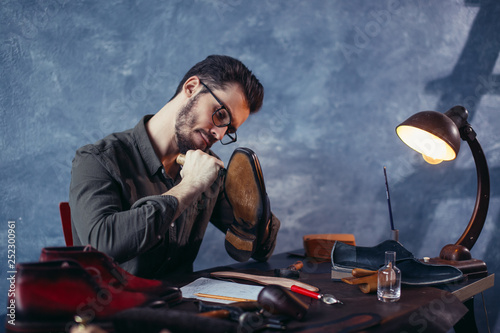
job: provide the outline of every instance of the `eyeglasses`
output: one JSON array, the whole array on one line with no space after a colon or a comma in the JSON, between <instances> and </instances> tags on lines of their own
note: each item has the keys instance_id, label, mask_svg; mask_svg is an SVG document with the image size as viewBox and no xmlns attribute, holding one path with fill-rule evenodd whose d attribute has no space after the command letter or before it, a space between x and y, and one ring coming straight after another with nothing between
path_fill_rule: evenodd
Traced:
<instances>
[{"instance_id":1,"label":"eyeglasses","mask_svg":"<svg viewBox=\"0 0 500 333\"><path fill-rule=\"evenodd\" d=\"M207 85L206 86L201 80L200 82L209 92L214 98L220 106L212 115L212 120L213 124L217 127L228 127L227 131L221 140L220 139L221 144L225 145L233 143L237 141L237 137L236 130L231 125L231 115L224 104L220 101Z\"/></svg>"}]
</instances>

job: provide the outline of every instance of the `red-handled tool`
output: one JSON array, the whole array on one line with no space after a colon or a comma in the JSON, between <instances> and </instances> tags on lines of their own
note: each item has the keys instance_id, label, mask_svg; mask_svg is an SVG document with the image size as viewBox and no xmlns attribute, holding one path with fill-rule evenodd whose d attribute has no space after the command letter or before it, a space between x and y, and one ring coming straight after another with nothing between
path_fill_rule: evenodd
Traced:
<instances>
[{"instance_id":1,"label":"red-handled tool","mask_svg":"<svg viewBox=\"0 0 500 333\"><path fill-rule=\"evenodd\" d=\"M290 289L294 292L313 298L318 299L322 301L327 304L343 304L343 303L332 295L330 294L322 294L305 289L296 285L292 285Z\"/></svg>"}]
</instances>

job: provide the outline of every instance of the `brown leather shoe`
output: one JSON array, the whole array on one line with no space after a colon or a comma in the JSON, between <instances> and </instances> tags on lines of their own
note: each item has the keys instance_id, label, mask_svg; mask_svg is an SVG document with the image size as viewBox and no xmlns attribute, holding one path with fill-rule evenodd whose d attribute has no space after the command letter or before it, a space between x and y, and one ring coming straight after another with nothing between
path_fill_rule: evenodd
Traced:
<instances>
[{"instance_id":1,"label":"brown leather shoe","mask_svg":"<svg viewBox=\"0 0 500 333\"><path fill-rule=\"evenodd\" d=\"M15 320L14 325L7 320L5 326L7 332L67 332L74 322L74 316L78 315L86 321L98 323L103 328L110 327L112 316L117 313L126 309L143 306L163 306L167 304L158 297L146 293L132 292L113 287L105 288L98 284L93 277L76 262L68 260L31 263L21 263L16 266L17 272L15 276L15 293L9 294L8 304L15 304Z\"/></svg>"},{"instance_id":2,"label":"brown leather shoe","mask_svg":"<svg viewBox=\"0 0 500 333\"><path fill-rule=\"evenodd\" d=\"M251 149L239 147L234 151L228 163L224 189L226 197L232 208L235 220L226 232L225 243L226 250L231 257L238 261L247 261L255 252L257 248L268 236L271 217L270 203L267 195L260 163L255 153Z\"/></svg>"},{"instance_id":3,"label":"brown leather shoe","mask_svg":"<svg viewBox=\"0 0 500 333\"><path fill-rule=\"evenodd\" d=\"M73 260L77 262L92 275L98 275L100 282L104 287L109 286L129 291L151 293L162 297L168 301L167 296L171 296L171 302L181 301L180 292L178 288L170 286L164 281L141 278L133 275L123 269L110 257L104 253L97 250L89 245L85 246L63 247L47 247L42 249L40 257L41 262L56 260Z\"/></svg>"}]
</instances>

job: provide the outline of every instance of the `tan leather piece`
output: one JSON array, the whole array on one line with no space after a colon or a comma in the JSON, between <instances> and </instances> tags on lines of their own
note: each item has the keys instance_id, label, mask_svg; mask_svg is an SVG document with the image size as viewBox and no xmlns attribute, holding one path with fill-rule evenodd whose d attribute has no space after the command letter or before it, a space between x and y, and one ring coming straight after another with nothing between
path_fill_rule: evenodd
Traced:
<instances>
[{"instance_id":1,"label":"tan leather piece","mask_svg":"<svg viewBox=\"0 0 500 333\"><path fill-rule=\"evenodd\" d=\"M363 293L372 293L377 291L378 277L377 271L362 270L358 269L353 269L352 274L354 275L351 277L342 278L343 282L354 285L358 285L358 286Z\"/></svg>"},{"instance_id":2,"label":"tan leather piece","mask_svg":"<svg viewBox=\"0 0 500 333\"><path fill-rule=\"evenodd\" d=\"M254 244L253 240L249 240L241 238L234 234L231 230L227 230L225 239L232 245L236 248L240 250L247 251L252 251L253 249L253 244Z\"/></svg>"},{"instance_id":3,"label":"tan leather piece","mask_svg":"<svg viewBox=\"0 0 500 333\"><path fill-rule=\"evenodd\" d=\"M340 241L347 244L351 245L355 245L355 238L353 234L312 234L303 236L303 243L307 258L308 257L320 259L330 260L332 249L335 241Z\"/></svg>"},{"instance_id":4,"label":"tan leather piece","mask_svg":"<svg viewBox=\"0 0 500 333\"><path fill-rule=\"evenodd\" d=\"M365 269L358 268L354 268L352 271L352 276L358 278L372 275L376 273L378 273L378 271L369 270Z\"/></svg>"},{"instance_id":5,"label":"tan leather piece","mask_svg":"<svg viewBox=\"0 0 500 333\"><path fill-rule=\"evenodd\" d=\"M311 291L318 292L319 288L316 287L297 280L287 278L266 276L256 275L244 273L228 271L222 271L218 272L213 272L209 274L214 277L225 278L232 278L250 281L258 283L264 285L279 285L288 289L290 289L292 285L297 285L301 287Z\"/></svg>"}]
</instances>

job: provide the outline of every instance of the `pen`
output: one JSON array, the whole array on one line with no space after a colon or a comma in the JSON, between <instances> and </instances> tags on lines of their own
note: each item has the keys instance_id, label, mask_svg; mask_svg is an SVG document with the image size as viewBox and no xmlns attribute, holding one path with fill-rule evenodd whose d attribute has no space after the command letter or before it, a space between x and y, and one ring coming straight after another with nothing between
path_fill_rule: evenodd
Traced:
<instances>
[{"instance_id":1,"label":"pen","mask_svg":"<svg viewBox=\"0 0 500 333\"><path fill-rule=\"evenodd\" d=\"M247 299L235 297L225 296L215 295L200 293L195 293L194 295L198 297L202 297L209 298L224 300L239 302L256 302L256 300Z\"/></svg>"}]
</instances>

